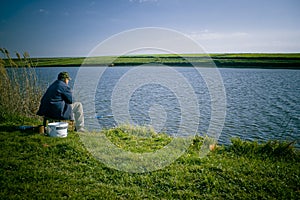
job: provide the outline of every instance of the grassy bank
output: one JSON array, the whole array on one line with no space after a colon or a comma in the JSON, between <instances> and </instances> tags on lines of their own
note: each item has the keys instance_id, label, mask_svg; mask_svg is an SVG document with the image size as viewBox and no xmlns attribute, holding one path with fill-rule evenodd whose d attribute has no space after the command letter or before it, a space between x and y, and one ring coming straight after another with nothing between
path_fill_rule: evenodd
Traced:
<instances>
[{"instance_id":1,"label":"grassy bank","mask_svg":"<svg viewBox=\"0 0 300 200\"><path fill-rule=\"evenodd\" d=\"M281 68L300 69L300 53L290 54L270 54L246 53L244 54L210 54L208 58L207 55L197 54L185 54L181 56L169 54L140 55L138 55L117 57L109 56L92 57L87 59L83 57L51 58L34 58L33 60L36 64L38 66L48 67L53 66L80 66L83 62L87 65L96 66L127 66L147 64L162 64L172 66L191 66L191 61L194 65L205 66L210 63L211 59L213 60L217 67L257 68Z\"/></svg>"},{"instance_id":2,"label":"grassy bank","mask_svg":"<svg viewBox=\"0 0 300 200\"><path fill-rule=\"evenodd\" d=\"M9 124L1 124L0 129L0 173L0 199L52 199L63 198L86 199L211 199L300 199L300 156L288 143L268 142L264 144L251 143L235 139L229 147L219 147L203 158L199 159L199 152L203 139L199 137L195 138L193 143L185 154L169 166L157 171L145 173L136 174L119 171L109 168L97 160L87 151L82 143L78 134L74 132L70 132L68 137L61 139L48 137L30 132L22 132L11 129ZM162 147L172 139L166 135L159 135L159 140L155 134L145 139L145 137L140 138L125 131L117 128L108 130L104 133L111 141L125 150L136 152L148 152Z\"/></svg>"}]
</instances>

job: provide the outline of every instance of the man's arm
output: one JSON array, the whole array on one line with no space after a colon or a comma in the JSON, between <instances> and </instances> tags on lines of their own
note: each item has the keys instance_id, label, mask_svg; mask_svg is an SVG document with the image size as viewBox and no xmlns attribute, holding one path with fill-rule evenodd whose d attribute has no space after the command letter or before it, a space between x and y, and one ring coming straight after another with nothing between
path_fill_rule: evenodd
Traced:
<instances>
[{"instance_id":1,"label":"man's arm","mask_svg":"<svg viewBox=\"0 0 300 200\"><path fill-rule=\"evenodd\" d=\"M67 86L62 94L62 97L64 101L68 104L72 104L73 102L72 96L72 92L70 88L70 87Z\"/></svg>"}]
</instances>

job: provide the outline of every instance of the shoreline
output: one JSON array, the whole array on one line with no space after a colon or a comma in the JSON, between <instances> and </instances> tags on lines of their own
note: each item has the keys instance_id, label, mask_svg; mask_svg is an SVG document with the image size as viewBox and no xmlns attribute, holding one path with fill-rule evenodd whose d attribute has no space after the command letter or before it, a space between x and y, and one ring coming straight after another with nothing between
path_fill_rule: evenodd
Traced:
<instances>
[{"instance_id":1,"label":"shoreline","mask_svg":"<svg viewBox=\"0 0 300 200\"><path fill-rule=\"evenodd\" d=\"M210 56L199 54L185 54L181 55L167 54L139 55L125 56L107 56L91 57L87 58L83 57L63 57L41 58L31 58L34 67L78 67L82 66L101 67L112 67L135 66L150 64L157 65L164 65L176 67L212 67L212 62L219 68L252 68L275 69L300 69L300 53L288 54L250 54L211 54ZM17 59L13 60L18 63ZM5 67L9 67L8 63Z\"/></svg>"}]
</instances>

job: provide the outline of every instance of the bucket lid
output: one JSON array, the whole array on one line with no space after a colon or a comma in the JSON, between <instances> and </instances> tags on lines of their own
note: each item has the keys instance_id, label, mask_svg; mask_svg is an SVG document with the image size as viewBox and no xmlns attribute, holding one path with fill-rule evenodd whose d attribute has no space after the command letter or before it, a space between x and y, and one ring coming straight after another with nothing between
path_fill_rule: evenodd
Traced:
<instances>
[{"instance_id":1,"label":"bucket lid","mask_svg":"<svg viewBox=\"0 0 300 200\"><path fill-rule=\"evenodd\" d=\"M49 123L48 126L62 127L68 126L68 123L66 122L52 122L54 123Z\"/></svg>"}]
</instances>

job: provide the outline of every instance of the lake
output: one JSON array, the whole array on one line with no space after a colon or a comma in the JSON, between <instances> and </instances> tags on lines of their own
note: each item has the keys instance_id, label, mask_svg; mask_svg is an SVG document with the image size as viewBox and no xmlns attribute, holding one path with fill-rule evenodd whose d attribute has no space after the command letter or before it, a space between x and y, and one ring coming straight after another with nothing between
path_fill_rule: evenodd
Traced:
<instances>
[{"instance_id":1,"label":"lake","mask_svg":"<svg viewBox=\"0 0 300 200\"><path fill-rule=\"evenodd\" d=\"M230 138L235 137L239 137L246 140L252 140L264 141L270 139L296 141L296 148L300 147L299 141L300 135L300 70L270 69L253 69L221 68L219 71L223 80L224 86L226 93L226 116L224 126L221 134L219 138L219 143L224 144L230 143ZM151 124L157 126L159 130L172 135L177 133L182 115L181 104L173 90L157 83L143 85L131 91L132 87L125 84L121 86L123 93L130 93L130 99L123 100L128 104L128 112L131 118L131 122L141 125L146 125ZM131 67L112 67L106 68L99 80L92 80L91 77L95 76L95 70L98 67L87 67L83 76L86 83L85 89L81 88L78 95L74 95L83 103L85 113L86 125L88 129L98 130L115 126L117 123L115 119L118 111L123 112L123 108L112 110L112 98L118 98L115 88L132 69ZM197 108L191 106L186 109L192 111L199 108L200 118L197 133L204 136L208 129L211 117L211 102L210 93L203 79L194 68L186 67L175 67L173 69L187 80L195 93L198 103ZM56 67L37 68L38 79L45 88L53 82L60 71L68 71L73 79L69 84L73 87L79 67L68 67L66 68ZM175 88L183 88L182 82L176 83L177 79L175 77L174 82ZM138 81L142 77L131 77L130 83ZM162 74L159 68L157 68L157 74ZM160 115L155 117L156 113Z\"/></svg>"}]
</instances>

